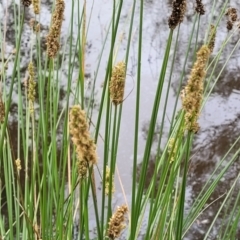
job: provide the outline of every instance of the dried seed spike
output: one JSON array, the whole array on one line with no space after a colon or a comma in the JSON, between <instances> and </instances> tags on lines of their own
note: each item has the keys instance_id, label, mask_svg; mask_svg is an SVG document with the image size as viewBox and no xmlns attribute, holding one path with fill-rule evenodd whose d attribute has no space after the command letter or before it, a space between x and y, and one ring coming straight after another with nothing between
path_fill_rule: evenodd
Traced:
<instances>
[{"instance_id":1,"label":"dried seed spike","mask_svg":"<svg viewBox=\"0 0 240 240\"><path fill-rule=\"evenodd\" d=\"M96 145L95 145L94 141L90 137L88 124L86 120L86 116L85 111L81 109L80 105L76 105L71 108L70 113L69 127L72 141L76 149L77 159L77 165L80 179L86 177L87 173L87 169L92 165L97 163Z\"/></svg>"},{"instance_id":2,"label":"dried seed spike","mask_svg":"<svg viewBox=\"0 0 240 240\"><path fill-rule=\"evenodd\" d=\"M233 23L232 22L228 20L227 23L227 28L229 31L232 30L233 27Z\"/></svg>"},{"instance_id":3,"label":"dried seed spike","mask_svg":"<svg viewBox=\"0 0 240 240\"><path fill-rule=\"evenodd\" d=\"M122 230L126 227L124 223L125 221L125 215L128 211L128 207L126 205L122 205L122 206L117 208L117 210L112 216L110 219L109 224L108 222L109 226L107 233L109 238L112 239L118 238L120 235Z\"/></svg>"},{"instance_id":4,"label":"dried seed spike","mask_svg":"<svg viewBox=\"0 0 240 240\"><path fill-rule=\"evenodd\" d=\"M47 37L47 53L50 58L54 58L56 56L59 49L60 48L59 39L61 33L62 21L63 23L65 5L64 0L57 0L56 5L55 12L54 10L52 21L52 25L51 25L49 33Z\"/></svg>"},{"instance_id":5,"label":"dried seed spike","mask_svg":"<svg viewBox=\"0 0 240 240\"><path fill-rule=\"evenodd\" d=\"M211 25L211 28L209 36L210 38L208 45L209 48L212 54L215 45L216 33L216 29L214 25Z\"/></svg>"},{"instance_id":6,"label":"dried seed spike","mask_svg":"<svg viewBox=\"0 0 240 240\"><path fill-rule=\"evenodd\" d=\"M197 122L200 113L201 105L203 94L203 90L204 78L206 74L205 69L205 67L210 56L211 51L210 50L208 46L209 45L203 45L197 53L197 58L191 71L191 73L186 86L184 90L184 94L182 96L182 107L185 111L185 129L191 131L195 133L199 130L199 126Z\"/></svg>"},{"instance_id":7,"label":"dried seed spike","mask_svg":"<svg viewBox=\"0 0 240 240\"><path fill-rule=\"evenodd\" d=\"M37 15L40 13L40 1L38 0L32 0L33 2L32 1L34 13Z\"/></svg>"},{"instance_id":8,"label":"dried seed spike","mask_svg":"<svg viewBox=\"0 0 240 240\"><path fill-rule=\"evenodd\" d=\"M124 95L125 80L126 76L125 71L126 73L126 67L124 62L120 62L116 65L115 65L112 71L112 75L111 80L109 84L110 93L110 97L113 103L113 104L117 105L122 103Z\"/></svg>"},{"instance_id":9,"label":"dried seed spike","mask_svg":"<svg viewBox=\"0 0 240 240\"><path fill-rule=\"evenodd\" d=\"M170 16L168 21L169 27L172 30L176 28L176 26L182 22L185 14L186 8L186 0L174 0L173 3L173 8L171 16Z\"/></svg>"},{"instance_id":10,"label":"dried seed spike","mask_svg":"<svg viewBox=\"0 0 240 240\"><path fill-rule=\"evenodd\" d=\"M233 8L231 7L227 9L226 15L229 16L229 20L233 22L235 22L237 20L237 16L238 17L236 8Z\"/></svg>"},{"instance_id":11,"label":"dried seed spike","mask_svg":"<svg viewBox=\"0 0 240 240\"><path fill-rule=\"evenodd\" d=\"M22 2L23 6L28 7L32 4L32 0L22 0Z\"/></svg>"},{"instance_id":12,"label":"dried seed spike","mask_svg":"<svg viewBox=\"0 0 240 240\"><path fill-rule=\"evenodd\" d=\"M204 15L205 13L204 5L202 4L202 0L196 0L196 3L197 5L195 9L197 13L201 14L199 15Z\"/></svg>"}]
</instances>

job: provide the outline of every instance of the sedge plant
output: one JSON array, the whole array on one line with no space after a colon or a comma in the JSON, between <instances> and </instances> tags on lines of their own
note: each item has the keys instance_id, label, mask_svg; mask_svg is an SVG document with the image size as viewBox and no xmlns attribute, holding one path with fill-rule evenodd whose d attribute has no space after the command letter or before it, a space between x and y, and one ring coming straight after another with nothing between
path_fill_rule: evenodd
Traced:
<instances>
[{"instance_id":1,"label":"sedge plant","mask_svg":"<svg viewBox=\"0 0 240 240\"><path fill-rule=\"evenodd\" d=\"M212 95L220 77L239 45L238 39L230 51L225 51L239 30L239 22L236 9L230 6L228 1L209 1L205 6L201 0L195 0L189 33L185 34L186 13L191 6L186 0L173 0L164 17L167 21L161 23L160 34L167 33L166 42L161 46L163 54L161 63L158 67L157 85L154 89L154 98L149 107L151 111L146 140L143 147L138 139L141 121L142 103L148 96L144 90L143 61L145 42L144 34L147 6L144 0L139 1L115 0L108 2L107 26L102 33L101 47L95 60L97 65L92 70L93 75L89 81L86 63L91 54L88 50L89 32L94 31L93 21L99 5L96 1L56 0L50 3L48 28L44 28L42 24L45 6L39 0L23 0L18 4L10 0L7 6L2 5L3 19L0 34L1 57L0 64L0 186L1 193L0 208L0 239L99 239L140 239L141 234L146 239L178 240L187 238L198 221L199 216L208 211L210 206L220 200L220 205L214 217L205 230L203 239L209 239L216 225L218 230L217 239L238 239L240 214L239 203L239 174L236 175L232 183L223 195L211 200L212 195L226 174L239 162L239 137L235 139L215 166L211 174L190 205L186 207L186 196L189 184L188 178L190 174L194 143L201 128L200 120L204 108ZM123 185L122 193L126 199L116 207L114 203L114 197L120 190L114 185L118 180L121 184L118 167L121 163L120 147L128 144L121 141L122 127L126 127L122 116L123 110L128 107L125 87L129 78L133 78L134 86L131 95L134 102L133 138L131 170L131 199L126 198ZM129 71L132 51L136 51L136 75L129 77ZM13 32L12 51L7 51L8 37L7 25L11 20ZM216 44L218 33L222 31L224 21L228 30L226 37L221 43ZM147 173L153 150L154 152L154 170L147 185ZM171 102L171 85L177 81L173 108ZM175 73L179 53L183 61L175 79ZM27 64L22 61L22 51L28 52ZM187 44L185 50L181 52L182 36ZM208 21L203 33L201 25L203 21ZM125 51L120 51L122 44L125 35ZM224 62L220 71L218 67L224 54ZM23 44L27 33L30 40L28 44ZM99 90L98 78L103 80L102 86ZM156 125L160 127L156 139ZM127 18L122 18L127 7ZM143 152L143 156L139 160L139 152ZM29 13L32 19L27 22ZM140 171L138 165L141 160ZM124 34L122 27L124 21Z\"/></svg>"}]
</instances>

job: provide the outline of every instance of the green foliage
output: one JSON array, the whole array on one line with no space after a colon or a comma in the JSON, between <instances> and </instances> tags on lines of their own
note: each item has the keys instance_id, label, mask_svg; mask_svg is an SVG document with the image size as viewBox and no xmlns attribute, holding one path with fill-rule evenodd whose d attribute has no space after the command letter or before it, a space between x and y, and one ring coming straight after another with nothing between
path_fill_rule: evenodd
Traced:
<instances>
[{"instance_id":1,"label":"green foliage","mask_svg":"<svg viewBox=\"0 0 240 240\"><path fill-rule=\"evenodd\" d=\"M190 205L186 208L186 195L191 162L194 155L192 151L197 132L196 122L214 90L222 73L238 47L240 40L236 41L231 52L224 52L239 29L233 29L222 43L216 47L210 58L205 56L204 60L199 56L201 47L209 48L211 36L211 25L215 26L217 32L221 32L228 1L218 6L216 0L206 5L206 15L201 16L195 11L192 21L190 35L186 34L187 47L180 57L184 59L178 79L175 102L171 104L170 92L182 42L179 37L184 34L185 29L181 27L184 22L185 1L178 13L179 23L171 14L174 25L169 30L161 66L158 66L158 82L154 94L155 98L149 107L151 111L144 147L139 144L139 132L141 121L142 102L146 97L143 93L144 88L142 63L144 42L143 37L146 5L145 1L131 1L131 8L125 21L126 43L123 62L125 74L121 73L121 87L125 86L122 78L128 75L130 53L133 49L133 38L137 38L137 52L136 75L134 93L134 142L132 147L133 161L128 164L132 169L131 202L122 202L122 208L118 208L117 213L114 204L114 180L119 175L117 165L122 160L118 153L120 144L128 147L128 143L121 142L122 112L126 99L112 103L108 83L113 80L112 71L117 64L120 30L124 0L113 0L109 16L109 24L102 41L94 76L89 86L86 69L88 34L91 29L92 12L96 3L92 0L92 5L87 1L71 1L71 10L70 17L65 15L69 21L67 36L58 36L61 26L56 18L61 18L61 14L54 14L55 5L63 11L62 0L56 0L52 10L52 25L56 27L50 31L54 42L61 42L59 52L50 54L50 59L42 46L42 36L46 37L47 32L36 32L31 27L30 40L26 50L23 45L25 23L28 9L11 1L14 31L14 52L5 60L4 51L1 49L0 90L0 97L4 106L0 104L4 117L0 125L0 188L1 192L0 239L99 239L115 239L123 233L124 239L135 240L143 233L145 239L184 239L189 234L201 215L208 210L211 205L221 199L219 209L203 235L208 240L216 223L219 231L216 239L235 239L239 230L240 212L239 206L240 196L238 189L240 175L235 176L229 189L223 194L211 199L215 191L231 168L239 164L239 137L228 146L228 150L213 170L201 190ZM99 155L98 164L87 163L87 178L80 178L78 161L82 153L76 145L80 141L72 142L69 127L69 113L72 105L80 105L86 114L90 133L96 144ZM33 63L30 79L35 81L29 90L27 83L22 87L21 51L30 51L30 58L28 64ZM202 81L198 86L198 103L194 102L194 96L182 108L179 97L186 98L185 94L190 91L183 82L188 79L192 80L191 91L196 84L193 80ZM6 45L6 29L1 25L0 46ZM189 117L187 109L195 104L199 105L197 113ZM203 18L207 19L209 25L203 34L200 27ZM154 162L151 178L147 174L152 157ZM11 63L11 74L5 70L6 61ZM104 80L100 91L96 83L99 78ZM17 96L17 110L13 112L13 100ZM224 64L219 64L222 54L226 54ZM140 148L143 148L143 158L139 159ZM85 139L81 139L82 148L86 148ZM191 70L187 70L188 64L195 75L191 78ZM213 18L215 11L220 9L220 13ZM119 74L115 70L114 79ZM115 223L115 229L111 227L111 223ZM106 66L102 73L101 65ZM88 6L92 10L87 14ZM36 20L42 20L37 14ZM97 188L102 183L101 191ZM200 37L205 34L205 40ZM55 47L48 42L48 46ZM141 167L137 164L141 160ZM134 27L138 29L136 34Z\"/></svg>"}]
</instances>

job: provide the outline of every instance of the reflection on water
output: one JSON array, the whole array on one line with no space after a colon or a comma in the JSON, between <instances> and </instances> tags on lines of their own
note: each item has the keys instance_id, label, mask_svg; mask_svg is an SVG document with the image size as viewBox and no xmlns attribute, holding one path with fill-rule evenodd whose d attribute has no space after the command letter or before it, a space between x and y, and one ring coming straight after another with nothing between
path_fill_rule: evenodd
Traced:
<instances>
[{"instance_id":1,"label":"reflection on water","mask_svg":"<svg viewBox=\"0 0 240 240\"><path fill-rule=\"evenodd\" d=\"M237 137L240 130L240 81L238 56L234 56L223 72L209 101L204 109L200 121L201 129L195 139L189 173L188 182L188 190L189 194L186 205L191 205L193 200L197 195L217 164ZM151 107L154 97L160 68L168 34L167 18L171 1L145 0L146 9L144 13L143 56L142 67L143 65L142 80L145 86L142 92L141 109L140 116L143 134L147 131L147 123L150 118ZM94 76L98 58L102 45L104 36L110 17L111 1L95 1L92 18L89 28L87 47L86 53L87 57L86 61L87 69L85 76L86 80L91 80ZM134 122L133 111L135 90L126 100L123 109L123 121L119 143L118 157L126 160L118 162L118 166L127 195L131 194L131 168L129 164L132 158ZM183 64L183 57L187 47L186 37L190 35L194 11L193 3L189 3L187 17L181 27L184 34L179 37L181 45L176 56L178 64L175 69L170 97L174 100L174 96L179 83L179 77ZM186 238L199 240L203 239L204 234L210 225L221 203L221 198L199 217ZM34 16L27 8L25 16L24 32L22 42L20 71L24 79L30 53L28 47L30 40L30 31L29 20ZM235 163L224 177L209 200L209 203L221 196L231 185L233 180L239 172L240 168L239 164ZM41 23L42 33L41 39L43 54L45 49L45 40L50 20L51 5L49 0L42 1L43 14ZM15 46L15 37L13 15L13 5L9 5L8 10L7 33L6 37L8 54ZM128 74L134 79L136 78L137 48L137 20L135 20L135 28L130 55L130 63ZM13 136L17 129L16 121L17 105L17 93L12 103L9 131ZM127 33L124 26L132 1L125 1L123 11L120 31L123 35ZM220 22L221 31L217 32L216 52L227 34L224 22ZM106 59L103 55L103 62L96 85L98 91L101 91L101 85L104 75ZM147 173L148 178L145 184L148 185L155 165L155 154L153 151ZM226 49L220 60L224 63L226 57L239 37L239 32ZM199 39L204 39L205 30L208 22L207 18L203 18L200 24ZM144 135L139 141L139 161L141 161L145 140ZM119 59L124 56L126 43L124 37L119 50ZM66 19L63 32L67 33L67 25L69 21L70 11L67 7L65 15ZM215 239L218 228L222 223L220 217L212 233L212 239ZM67 83L63 81L61 85L61 102L64 102L64 89ZM17 156L17 139L12 137L13 150ZM119 203L122 199L120 190L115 195L116 205L119 197ZM128 93L132 88L132 81L127 81L126 87ZM217 1L218 9L223 6L224 1ZM191 64L186 67L186 76L190 72ZM219 14L216 10L213 14L213 19L217 18ZM233 194L233 199L240 189L239 185ZM76 69L80 66L77 58L75 64ZM217 77L220 67L215 72L213 77ZM156 130L156 141L158 136L159 126ZM169 117L173 107L170 103ZM240 231L235 238L240 239ZM204 1L210 6L211 1ZM36 51L33 55L36 62ZM63 68L65 78L67 73ZM88 95L85 101L89 101ZM96 106L95 102L91 103Z\"/></svg>"}]
</instances>

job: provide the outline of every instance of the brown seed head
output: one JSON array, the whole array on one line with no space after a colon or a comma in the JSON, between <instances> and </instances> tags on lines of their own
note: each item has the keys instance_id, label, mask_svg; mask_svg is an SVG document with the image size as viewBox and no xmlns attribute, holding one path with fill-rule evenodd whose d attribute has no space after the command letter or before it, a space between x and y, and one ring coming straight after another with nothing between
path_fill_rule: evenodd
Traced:
<instances>
[{"instance_id":1,"label":"brown seed head","mask_svg":"<svg viewBox=\"0 0 240 240\"><path fill-rule=\"evenodd\" d=\"M203 94L203 90L204 78L206 73L205 71L205 67L209 58L211 52L208 46L207 45L203 45L197 53L197 59L191 71L191 73L186 86L183 91L182 98L182 107L185 111L185 127L186 129L195 133L199 130L199 126L197 122L200 112L201 105Z\"/></svg>"},{"instance_id":2,"label":"brown seed head","mask_svg":"<svg viewBox=\"0 0 240 240\"><path fill-rule=\"evenodd\" d=\"M23 6L28 7L32 4L32 0L22 0L22 2Z\"/></svg>"},{"instance_id":3,"label":"brown seed head","mask_svg":"<svg viewBox=\"0 0 240 240\"><path fill-rule=\"evenodd\" d=\"M168 22L170 30L171 29L175 29L177 25L181 23L183 20L185 14L186 8L186 0L174 0L173 3L173 8L171 16L170 15Z\"/></svg>"},{"instance_id":4,"label":"brown seed head","mask_svg":"<svg viewBox=\"0 0 240 240\"><path fill-rule=\"evenodd\" d=\"M229 18L230 21L235 22L237 20L237 16L238 17L236 8L228 8L226 14Z\"/></svg>"},{"instance_id":5,"label":"brown seed head","mask_svg":"<svg viewBox=\"0 0 240 240\"><path fill-rule=\"evenodd\" d=\"M233 25L232 21L228 20L227 23L227 28L230 32L231 29L232 31Z\"/></svg>"},{"instance_id":6,"label":"brown seed head","mask_svg":"<svg viewBox=\"0 0 240 240\"><path fill-rule=\"evenodd\" d=\"M71 108L70 113L70 122L69 120L70 133L72 137L72 141L76 149L76 152L78 161L77 166L78 164L79 177L82 178L86 176L87 172L87 168L93 164L96 164L97 162L96 146L93 140L91 139L88 128L89 128L86 119L85 111L81 109L79 105L76 105Z\"/></svg>"},{"instance_id":7,"label":"brown seed head","mask_svg":"<svg viewBox=\"0 0 240 240\"><path fill-rule=\"evenodd\" d=\"M204 5L202 4L202 0L196 0L196 5L197 5L195 9L197 13L201 14L199 15L204 15L205 13Z\"/></svg>"},{"instance_id":8,"label":"brown seed head","mask_svg":"<svg viewBox=\"0 0 240 240\"><path fill-rule=\"evenodd\" d=\"M64 13L65 5L64 0L57 0L56 5L55 12L54 10L52 21L52 25L51 25L49 33L47 37L47 53L50 58L54 58L56 55L60 47L59 41L60 33L61 35L61 30L62 22L64 17Z\"/></svg>"},{"instance_id":9,"label":"brown seed head","mask_svg":"<svg viewBox=\"0 0 240 240\"><path fill-rule=\"evenodd\" d=\"M122 206L117 208L117 210L110 219L109 224L108 232L107 233L109 238L112 239L118 238L120 236L121 232L126 226L124 223L125 221L125 215L128 211L128 209L126 205L122 205Z\"/></svg>"},{"instance_id":10,"label":"brown seed head","mask_svg":"<svg viewBox=\"0 0 240 240\"><path fill-rule=\"evenodd\" d=\"M113 68L111 80L109 84L110 93L110 97L112 101L115 105L121 104L123 100L124 95L124 91L126 74L126 67L124 62L120 62Z\"/></svg>"},{"instance_id":11,"label":"brown seed head","mask_svg":"<svg viewBox=\"0 0 240 240\"><path fill-rule=\"evenodd\" d=\"M228 16L227 27L228 30L231 30L233 26L234 22L236 22L238 17L237 12L238 11L234 8L228 8L226 14L224 15Z\"/></svg>"},{"instance_id":12,"label":"brown seed head","mask_svg":"<svg viewBox=\"0 0 240 240\"><path fill-rule=\"evenodd\" d=\"M208 46L212 54L215 45L216 33L216 29L214 25L211 25L211 28L209 36L210 39L209 40Z\"/></svg>"}]
</instances>

